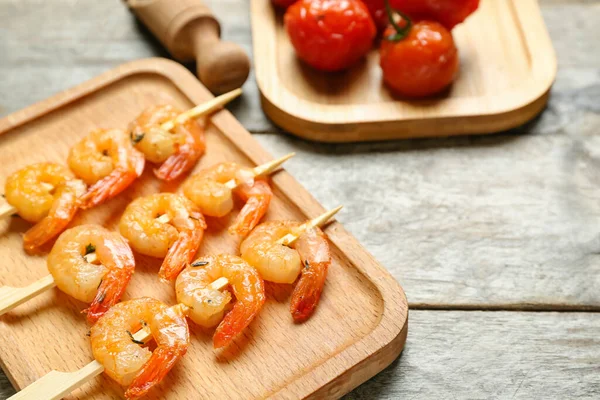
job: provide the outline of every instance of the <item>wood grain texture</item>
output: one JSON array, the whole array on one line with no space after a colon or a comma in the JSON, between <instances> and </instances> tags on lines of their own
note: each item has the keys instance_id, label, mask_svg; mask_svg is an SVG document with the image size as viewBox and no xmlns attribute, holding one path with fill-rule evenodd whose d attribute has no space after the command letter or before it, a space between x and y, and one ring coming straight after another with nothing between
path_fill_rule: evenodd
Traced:
<instances>
[{"instance_id":1,"label":"wood grain texture","mask_svg":"<svg viewBox=\"0 0 600 400\"><path fill-rule=\"evenodd\" d=\"M600 238L597 227L600 216L598 177L598 139L583 139L561 135L528 135L496 136L477 139L457 138L440 144L424 141L386 145L316 145L288 137L271 135L258 137L262 144L280 154L296 150L298 161L287 168L320 199L337 198L350 209L340 218L348 228L401 282L413 307L577 309L600 308L600 295L597 290L600 273ZM318 183L326 170L326 184Z\"/></svg>"},{"instance_id":2,"label":"wood grain texture","mask_svg":"<svg viewBox=\"0 0 600 400\"><path fill-rule=\"evenodd\" d=\"M394 360L402 349L406 338L408 313L406 299L400 286L338 223L333 222L324 229L331 243L332 263L318 310L305 324L293 324L289 314L290 285L267 285L268 301L257 320L226 351L214 353L208 334L193 326L194 335L186 356L168 376L147 398L158 399L177 395L182 398L337 398L371 377ZM143 110L152 105L171 104L181 109L188 109L213 97L190 72L175 62L156 58L132 62L0 120L0 149L3 159L0 169L0 179L4 180L11 172L31 163L46 161L64 163L70 148L93 129L125 126ZM0 321L0 359L4 370L18 387L25 387L52 369L75 371L92 358L84 320L79 313L86 307L55 289L44 293L6 314ZM253 167L272 159L228 111L223 110L213 116L206 128L207 153L196 166L196 171L221 161L232 161ZM47 274L44 256L28 256L22 248L22 233L28 224L17 218L0 221L0 259L9 260L0 266L0 284L16 287L23 286ZM265 218L269 220L308 220L326 211L282 169L272 177L274 197ZM126 205L136 198L153 193L179 190L178 182L166 184L157 180L148 167L144 175L123 193L100 207L78 214L73 224L96 223L114 230ZM151 296L170 304L176 303L173 286L160 283L155 274L161 261L137 254L136 271L124 298ZM209 219L199 254L238 253L240 238L225 233L238 212L234 212L226 217ZM72 393L70 399L114 399L123 391L107 377L100 377ZM254 373L257 364L272 366L260 372L260 380ZM34 144L45 150L32 153Z\"/></svg>"},{"instance_id":3,"label":"wood grain texture","mask_svg":"<svg viewBox=\"0 0 600 400\"><path fill-rule=\"evenodd\" d=\"M462 312L410 311L410 331L405 349L400 358L374 379L364 384L347 396L343 400L395 399L467 399L473 400L502 399L536 400L559 399L597 399L600 393L600 341L597 332L600 327L600 315L592 313Z\"/></svg>"},{"instance_id":4,"label":"wood grain texture","mask_svg":"<svg viewBox=\"0 0 600 400\"><path fill-rule=\"evenodd\" d=\"M403 354L381 373L346 396L343 400L442 399L501 399L546 400L550 398L595 399L600 391L600 345L597 333L600 328L600 315L593 313L468 312L456 311L430 311L412 310L410 314L410 331ZM13 393L7 382L0 377L0 399Z\"/></svg>"},{"instance_id":5,"label":"wood grain texture","mask_svg":"<svg viewBox=\"0 0 600 400\"><path fill-rule=\"evenodd\" d=\"M265 148L277 156L291 149L300 153L287 168L319 200L330 207L331 192L347 207L338 218L401 283L413 305L491 308L511 304L518 309L534 302L537 308L599 308L600 300L595 290L598 216L594 200L600 197L597 181L600 79L600 0L540 0L541 10L558 57L559 68L546 111L535 121L511 132L491 136L347 145L310 144L278 134L253 135ZM357 399L438 398L511 398L512 392L497 394L496 388L517 388L528 367L528 377L516 397L533 382L522 398L551 398L598 398L598 384L581 365L577 348L585 342L562 324L570 318L566 312L549 319L545 313L483 313L504 318L493 324L485 317L466 324L472 312L451 312L452 318L444 318L444 312L412 311L407 348L398 362L349 395ZM6 115L132 59L168 55L118 0L93 1L87 0L0 0L0 115ZM224 39L236 41L251 53L250 19L247 0L206 0L222 24ZM258 91L252 72L241 99L228 107L250 132L277 132L261 111ZM466 199L458 209L466 224L485 226L490 235L483 241L472 226L470 237L447 229L441 237L430 226L447 224L456 204L452 197L457 193ZM469 352L465 343L449 345L453 325L460 325L466 344L484 335L488 338L486 347L477 352ZM531 345L542 357L520 347L527 355L520 360L503 341L510 335ZM500 371L497 376L485 375L490 381L478 381L475 394L454 384L469 382L488 370ZM582 314L578 332L597 332L596 314ZM553 392L544 392L544 382L536 379L536 370L564 385L564 390L553 382ZM421 215L431 218L427 234L419 234L415 217ZM4 375L0 374L0 400L14 393ZM390 228L412 220L412 235L402 234L402 229ZM479 201L469 203L482 190L487 191L485 209ZM504 217L517 209L522 219ZM443 171L447 159L454 173ZM431 201L417 197L420 189ZM492 326L501 333L493 339ZM515 165L527 167L525 175ZM414 176L424 181L410 183ZM377 220L367 217L370 209ZM508 264L514 273L503 271ZM548 275L546 264L553 263Z\"/></svg>"},{"instance_id":6,"label":"wood grain texture","mask_svg":"<svg viewBox=\"0 0 600 400\"><path fill-rule=\"evenodd\" d=\"M311 140L327 142L348 142L386 140L406 138L491 133L501 131L521 125L539 113L546 103L548 91L556 76L556 57L536 0L488 0L481 3L477 11L452 31L460 57L460 71L451 87L444 93L430 99L405 101L393 94L383 85L378 50L374 49L360 62L346 71L335 73L324 73L308 67L298 59L283 25L283 18L269 0L251 0L252 31L255 54L255 70L264 111L274 122L291 133Z\"/></svg>"}]
</instances>

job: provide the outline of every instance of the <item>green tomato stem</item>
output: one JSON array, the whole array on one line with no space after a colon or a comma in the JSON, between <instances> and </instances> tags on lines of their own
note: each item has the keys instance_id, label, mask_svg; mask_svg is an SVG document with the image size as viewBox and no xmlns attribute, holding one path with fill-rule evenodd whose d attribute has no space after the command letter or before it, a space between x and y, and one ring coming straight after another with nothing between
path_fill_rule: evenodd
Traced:
<instances>
[{"instance_id":1,"label":"green tomato stem","mask_svg":"<svg viewBox=\"0 0 600 400\"><path fill-rule=\"evenodd\" d=\"M392 8L389 2L389 0L385 0L386 11L390 22L393 27L396 31L396 33L388 36L385 39L389 41L399 41L405 38L409 33L412 27L412 21L407 15L400 11ZM405 22L405 27L400 27L396 21L394 17L394 13L398 14Z\"/></svg>"}]
</instances>

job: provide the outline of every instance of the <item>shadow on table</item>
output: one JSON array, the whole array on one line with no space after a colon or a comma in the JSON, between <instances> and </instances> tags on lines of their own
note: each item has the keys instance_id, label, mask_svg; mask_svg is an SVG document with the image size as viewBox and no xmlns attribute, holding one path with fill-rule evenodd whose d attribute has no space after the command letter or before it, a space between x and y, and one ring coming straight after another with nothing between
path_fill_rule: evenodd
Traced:
<instances>
[{"instance_id":1,"label":"shadow on table","mask_svg":"<svg viewBox=\"0 0 600 400\"><path fill-rule=\"evenodd\" d=\"M525 135L536 134L539 132L538 125L542 119L543 113L532 120L521 126L510 130L494 134L476 135L458 136L438 138L405 139L390 141L367 142L347 143L321 143L308 141L294 136L290 134L283 135L287 141L295 147L307 152L322 154L355 154L377 152L404 152L444 148L481 147L498 146L516 140Z\"/></svg>"},{"instance_id":2,"label":"shadow on table","mask_svg":"<svg viewBox=\"0 0 600 400\"><path fill-rule=\"evenodd\" d=\"M16 392L12 385L2 370L0 373L0 399L5 399L15 394Z\"/></svg>"}]
</instances>

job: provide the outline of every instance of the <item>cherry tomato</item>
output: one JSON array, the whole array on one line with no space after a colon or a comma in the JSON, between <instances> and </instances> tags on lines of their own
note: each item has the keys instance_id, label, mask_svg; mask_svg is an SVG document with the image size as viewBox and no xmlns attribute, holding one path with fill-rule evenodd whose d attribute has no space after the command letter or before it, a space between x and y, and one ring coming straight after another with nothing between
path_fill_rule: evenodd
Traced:
<instances>
[{"instance_id":1,"label":"cherry tomato","mask_svg":"<svg viewBox=\"0 0 600 400\"><path fill-rule=\"evenodd\" d=\"M390 0L390 5L394 8L406 14L416 20L431 20L439 22L450 30L456 25L462 22L479 7L479 0Z\"/></svg>"},{"instance_id":2,"label":"cherry tomato","mask_svg":"<svg viewBox=\"0 0 600 400\"><path fill-rule=\"evenodd\" d=\"M346 69L363 57L371 49L373 40L376 34L376 29L366 6L359 0L300 0L287 9L284 18L284 23L291 41L299 58L314 68L325 71L336 71Z\"/></svg>"},{"instance_id":3,"label":"cherry tomato","mask_svg":"<svg viewBox=\"0 0 600 400\"><path fill-rule=\"evenodd\" d=\"M373 20L374 21L378 31L380 32L384 31L387 27L389 23L388 16L386 11L385 0L362 0L365 5L366 5Z\"/></svg>"},{"instance_id":4,"label":"cherry tomato","mask_svg":"<svg viewBox=\"0 0 600 400\"><path fill-rule=\"evenodd\" d=\"M281 8L285 9L287 8L296 2L298 0L271 0L274 5Z\"/></svg>"},{"instance_id":5,"label":"cherry tomato","mask_svg":"<svg viewBox=\"0 0 600 400\"><path fill-rule=\"evenodd\" d=\"M380 50L380 65L382 69L384 81L391 89L400 94L411 97L422 97L434 94L444 89L454 80L459 66L458 52L451 33L440 23L429 21L419 21L404 31L406 36L396 41L388 39L399 32L397 28L391 26L385 31Z\"/></svg>"}]
</instances>

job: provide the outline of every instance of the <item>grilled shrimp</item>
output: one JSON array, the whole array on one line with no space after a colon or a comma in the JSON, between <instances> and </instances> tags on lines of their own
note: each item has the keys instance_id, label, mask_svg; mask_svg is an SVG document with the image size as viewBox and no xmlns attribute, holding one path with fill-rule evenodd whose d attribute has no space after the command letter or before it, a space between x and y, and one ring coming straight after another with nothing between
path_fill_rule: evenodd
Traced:
<instances>
[{"instance_id":1,"label":"grilled shrimp","mask_svg":"<svg viewBox=\"0 0 600 400\"><path fill-rule=\"evenodd\" d=\"M37 224L24 233L24 246L26 250L31 251L37 248L56 236L64 230L75 215L78 209L78 198L86 191L86 186L82 181L75 179L72 173L66 168L60 165L48 162L30 165L14 173L8 177L5 187L5 196L8 203L17 209L18 214L24 219Z\"/></svg>"},{"instance_id":2,"label":"grilled shrimp","mask_svg":"<svg viewBox=\"0 0 600 400\"><path fill-rule=\"evenodd\" d=\"M313 228L302 233L296 241L288 247L276 242L289 233L294 234L301 224L294 221L271 221L258 225L241 244L240 249L242 258L257 269L264 280L279 283L293 283L299 274L302 274L292 294L290 312L296 322L302 322L311 316L319 301L322 292L331 258L328 242L323 232L318 228Z\"/></svg>"},{"instance_id":3,"label":"grilled shrimp","mask_svg":"<svg viewBox=\"0 0 600 400\"><path fill-rule=\"evenodd\" d=\"M234 205L232 197L232 191L224 184L231 179L241 183L234 191L245 203L234 223L228 230L232 233L245 236L257 225L268 209L272 196L272 191L267 181L260 179L254 179L250 169L243 167L231 162L224 162L212 166L194 175L184 183L183 188L184 195L194 202L200 209L203 214L216 217L223 217L232 211Z\"/></svg>"},{"instance_id":4,"label":"grilled shrimp","mask_svg":"<svg viewBox=\"0 0 600 400\"><path fill-rule=\"evenodd\" d=\"M159 383L186 352L189 345L189 331L182 305L169 307L157 300L146 297L122 302L111 308L91 329L90 337L93 354L95 359L104 366L106 374L123 386L129 386L124 395L128 399L136 399L144 395L154 386ZM152 352L133 339L133 334L147 324L158 347Z\"/></svg>"},{"instance_id":5,"label":"grilled shrimp","mask_svg":"<svg viewBox=\"0 0 600 400\"><path fill-rule=\"evenodd\" d=\"M192 261L200 245L206 225L205 221L203 216L192 202L183 196L171 193L160 193L136 199L128 205L121 219L119 227L122 235L128 239L133 249L142 254L164 259L158 276L164 280L174 280L182 269Z\"/></svg>"},{"instance_id":6,"label":"grilled shrimp","mask_svg":"<svg viewBox=\"0 0 600 400\"><path fill-rule=\"evenodd\" d=\"M199 158L203 155L206 149L204 130L194 119L188 119L184 123L176 125L171 132L160 128L161 124L177 117L181 111L169 105L162 105L148 108L139 115L135 120L130 123L129 128L131 139L135 145L144 155L147 160L156 164L161 164L159 168L154 171L156 176L160 179L168 181L176 179L194 167Z\"/></svg>"},{"instance_id":7,"label":"grilled shrimp","mask_svg":"<svg viewBox=\"0 0 600 400\"><path fill-rule=\"evenodd\" d=\"M91 304L87 312L87 319L92 324L111 307L118 302L123 294L134 271L135 261L131 249L123 237L117 233L109 231L98 225L82 225L67 230L60 235L53 247L47 259L47 266L59 289L77 299ZM95 251L97 263L90 263L84 256Z\"/></svg>"},{"instance_id":8,"label":"grilled shrimp","mask_svg":"<svg viewBox=\"0 0 600 400\"><path fill-rule=\"evenodd\" d=\"M86 209L96 206L119 194L137 179L143 172L145 161L143 154L134 148L126 133L117 129L106 130L100 129L92 132L71 148L67 161L69 166L73 172L90 186L87 192L81 199L81 208Z\"/></svg>"},{"instance_id":9,"label":"grilled shrimp","mask_svg":"<svg viewBox=\"0 0 600 400\"><path fill-rule=\"evenodd\" d=\"M256 270L240 257L224 254L220 255L204 257L189 265L178 277L176 283L177 301L189 307L188 316L196 323L205 327L212 327L219 324L213 338L214 348L220 348L229 345L233 339L247 327L262 308L265 300L264 282ZM233 309L223 318L225 308L232 298L229 291L222 292L209 285L220 277L227 278L236 299Z\"/></svg>"}]
</instances>

